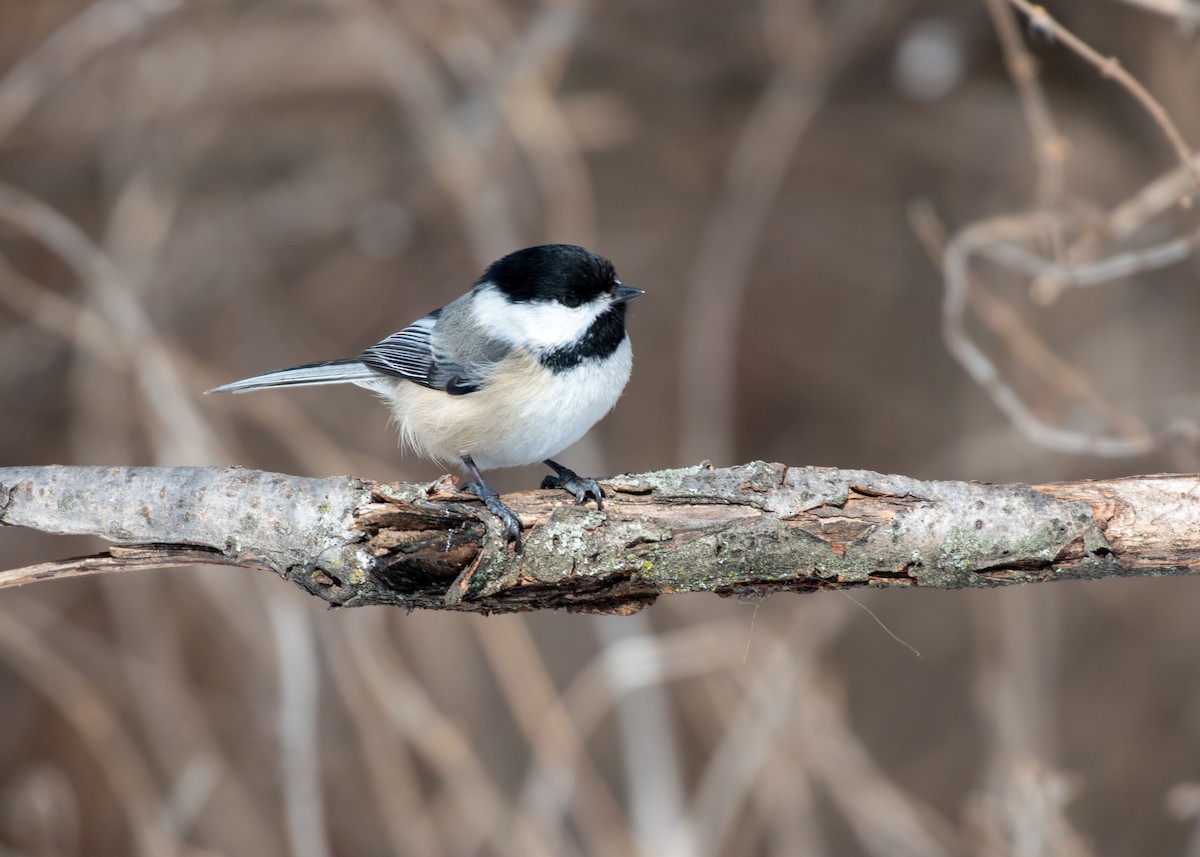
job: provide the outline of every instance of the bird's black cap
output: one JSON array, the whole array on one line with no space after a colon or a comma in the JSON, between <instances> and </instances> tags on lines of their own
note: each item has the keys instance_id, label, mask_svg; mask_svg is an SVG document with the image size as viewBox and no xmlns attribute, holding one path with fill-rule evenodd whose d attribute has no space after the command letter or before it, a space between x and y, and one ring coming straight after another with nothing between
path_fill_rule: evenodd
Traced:
<instances>
[{"instance_id":1,"label":"bird's black cap","mask_svg":"<svg viewBox=\"0 0 1200 857\"><path fill-rule=\"evenodd\" d=\"M546 244L518 250L492 263L477 283L492 283L514 302L549 301L586 303L603 293L613 291L616 281L616 274L611 262L583 247L567 244Z\"/></svg>"}]
</instances>

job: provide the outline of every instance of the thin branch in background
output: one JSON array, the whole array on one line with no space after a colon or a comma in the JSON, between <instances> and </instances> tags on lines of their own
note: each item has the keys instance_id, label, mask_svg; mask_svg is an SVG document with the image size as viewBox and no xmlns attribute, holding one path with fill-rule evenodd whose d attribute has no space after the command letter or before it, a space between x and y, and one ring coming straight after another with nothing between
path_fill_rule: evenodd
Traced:
<instances>
[{"instance_id":1,"label":"thin branch in background","mask_svg":"<svg viewBox=\"0 0 1200 857\"><path fill-rule=\"evenodd\" d=\"M742 128L727 163L723 182L697 249L687 300L681 304L680 401L678 461L709 459L723 464L733 459L736 409L736 348L745 299L755 255L772 206L782 188L785 171L823 102L834 78L873 23L881 5L875 1L831 6L835 22L824 22L810 2L802 0L778 20L764 19L764 31L775 49L776 66Z\"/></svg>"},{"instance_id":2,"label":"thin branch in background","mask_svg":"<svg viewBox=\"0 0 1200 857\"><path fill-rule=\"evenodd\" d=\"M745 628L739 621L715 620L656 635L654 646L647 646L645 640L635 637L623 639L599 651L589 663L576 674L560 695L558 702L584 741L588 740L625 695L648 686L666 684L723 672L741 664L739 645L744 642Z\"/></svg>"},{"instance_id":3,"label":"thin branch in background","mask_svg":"<svg viewBox=\"0 0 1200 857\"><path fill-rule=\"evenodd\" d=\"M1034 142L1034 159L1038 166L1039 205L1034 211L970 223L945 241L929 210L910 209L910 218L928 248L944 244L939 263L944 278L943 333L949 351L1019 431L1041 446L1061 452L1121 457L1149 453L1160 441L1134 418L1100 402L1089 382L1052 354L1034 334L1017 331L1014 316L989 295L971 291L970 260L979 255L1030 280L1032 298L1046 305L1067 289L1094 286L1172 265L1192 257L1200 243L1200 230L1147 247L1125 248L1116 245L1170 205L1189 199L1200 175L1200 160L1185 141L1163 106L1114 58L1104 57L1053 19L1043 8L1022 0L1006 0L1028 17L1030 28L1050 34L1130 93L1154 120L1179 157L1180 166L1137 192L1103 218L1086 220L1070 213L1064 203L1061 164L1066 145L1056 130L1037 74L1036 63L1022 43L1011 14L1000 0L987 0ZM1090 410L1113 429L1075 428L1051 424L1041 417L966 330L968 306L1004 341L1026 370L1072 398L1088 401ZM1050 258L1034 248L1048 235L1051 247Z\"/></svg>"},{"instance_id":4,"label":"thin branch in background","mask_svg":"<svg viewBox=\"0 0 1200 857\"><path fill-rule=\"evenodd\" d=\"M13 312L26 318L43 330L53 333L69 345L86 351L89 357L114 372L129 371L130 357L126 350L114 345L112 328L99 313L79 305L70 299L46 288L20 272L4 257L0 255L0 303Z\"/></svg>"},{"instance_id":5,"label":"thin branch in background","mask_svg":"<svg viewBox=\"0 0 1200 857\"><path fill-rule=\"evenodd\" d=\"M1200 154L1193 155L1190 164L1178 165L1142 187L1104 214L1098 222L1086 225L1066 253L1065 266L1060 266L1053 275L1047 269L1037 276L1032 285L1032 295L1041 303L1048 304L1055 300L1068 288L1089 284L1077 279L1072 273L1076 267L1098 262L1108 246L1118 245L1148 225L1153 220L1180 206L1194 187L1196 170L1200 170ZM1166 242L1157 248L1130 251L1135 259L1130 270L1149 269L1160 266L1153 263L1162 258L1173 256L1168 264L1185 259L1196 250L1198 231L1187 237Z\"/></svg>"},{"instance_id":6,"label":"thin branch in background","mask_svg":"<svg viewBox=\"0 0 1200 857\"><path fill-rule=\"evenodd\" d=\"M555 92L567 60L580 37L584 23L583 11L574 3L551 3L536 12L520 38L513 40L487 85L481 87L475 98L485 97L499 108L515 141L522 149L545 206L544 224L548 236L588 246L594 245L597 232L595 198L588 169L583 160L581 148ZM470 127L469 132L491 136L488 122L482 128ZM472 113L469 104L461 112L464 117Z\"/></svg>"},{"instance_id":7,"label":"thin branch in background","mask_svg":"<svg viewBox=\"0 0 1200 857\"><path fill-rule=\"evenodd\" d=\"M217 443L197 409L194 397L183 383L146 310L130 290L114 264L83 231L53 207L32 195L12 186L0 185L0 219L53 252L68 266L84 286L94 291L97 310L110 324L127 352L134 356L132 363L145 402L163 426L182 441L180 449L188 451L173 460L190 459L196 450L215 450Z\"/></svg>"},{"instance_id":8,"label":"thin branch in background","mask_svg":"<svg viewBox=\"0 0 1200 857\"><path fill-rule=\"evenodd\" d=\"M576 778L574 773L586 760L589 742L603 723L614 715L620 720L621 712L638 710L626 701L639 692L667 693L670 685L688 678L714 680L725 671L738 667L745 628L742 622L723 620L690 625L649 638L639 635L623 637L605 646L557 693L544 717L549 724L561 721L571 724L578 740L564 744L552 753L539 741L532 749L533 757L516 804L519 808L535 803L547 783L560 783L560 788L569 789L563 778ZM665 853L665 846L653 847L653 842L641 840L637 843L643 854ZM686 840L691 834L673 825L669 832ZM596 617L596 622L625 622L627 618ZM634 837L646 830L635 824L629 832ZM628 768L627 777L642 776L638 769ZM714 850L720 843L708 843Z\"/></svg>"},{"instance_id":9,"label":"thin branch in background","mask_svg":"<svg viewBox=\"0 0 1200 857\"><path fill-rule=\"evenodd\" d=\"M1192 28L1200 23L1200 4L1192 0L1120 0L1125 3L1147 11L1175 19L1184 27Z\"/></svg>"},{"instance_id":10,"label":"thin branch in background","mask_svg":"<svg viewBox=\"0 0 1200 857\"><path fill-rule=\"evenodd\" d=\"M289 852L294 857L328 857L331 853L325 819L325 803L321 791L320 722L320 666L309 613L298 600L278 598L269 603L279 681L277 710L279 743L279 786L282 793Z\"/></svg>"},{"instance_id":11,"label":"thin branch in background","mask_svg":"<svg viewBox=\"0 0 1200 857\"><path fill-rule=\"evenodd\" d=\"M254 855L276 856L274 824L265 817L274 804L275 792L267 797L251 787L239 763L239 755L222 744L214 724L205 715L205 690L189 676L188 619L195 608L190 599L186 609L164 609L181 586L194 589L186 580L202 575L178 576L143 574L121 582L109 578L98 588L111 620L113 639L110 657L125 676L124 686L132 690L122 705L139 735L144 736L148 754L165 781L165 811L175 835L182 840L202 839L222 851L243 843ZM241 646L237 655L240 668L253 670L264 654Z\"/></svg>"},{"instance_id":12,"label":"thin branch in background","mask_svg":"<svg viewBox=\"0 0 1200 857\"><path fill-rule=\"evenodd\" d=\"M1092 263L1065 265L1049 261L1016 245L998 245L983 251L995 260L1004 262L1014 269L1028 274L1033 278L1031 292L1035 299L1044 304L1051 302L1067 287L1081 288L1107 284L1140 273L1153 271L1178 264L1189 258L1200 244L1200 228L1187 235L1169 240L1153 246L1122 252L1114 252Z\"/></svg>"},{"instance_id":13,"label":"thin branch in background","mask_svg":"<svg viewBox=\"0 0 1200 857\"><path fill-rule=\"evenodd\" d=\"M158 193L141 172L134 175L118 195L110 224L110 254L103 253L63 216L30 195L9 188L3 195L3 211L8 221L58 254L88 290L89 306L81 307L46 290L35 296L26 281L9 276L7 293L32 317L93 352L85 357L113 369L126 370L135 365L144 395L160 416L160 459L205 458L211 441L199 428L205 424L191 403L195 400L180 382L147 314L142 311L131 280L118 271L117 257L142 280L152 274L155 259L173 222L176 198ZM142 32L151 4L99 3L61 29L44 50L32 55L0 83L0 127L4 131L34 104L37 89L29 84L35 78L44 93L56 78L46 64L58 70L83 62L86 56L133 32ZM108 568L159 567L157 563L116 550ZM221 821L228 827L248 805L244 796ZM149 718L167 711L163 706L143 708ZM239 786L239 782L226 778L224 789ZM174 4L160 3L155 11L168 11ZM50 568L32 569L33 574L55 573ZM31 69L41 69L40 77L25 74ZM188 557L178 553L171 559L182 562ZM202 561L212 557L197 555L192 559ZM143 693L134 702L147 700Z\"/></svg>"},{"instance_id":14,"label":"thin branch in background","mask_svg":"<svg viewBox=\"0 0 1200 857\"><path fill-rule=\"evenodd\" d=\"M157 463L211 462L219 453L219 441L197 406L195 393L187 387L181 371L171 358L173 353L148 307L147 295L166 241L172 229L182 201L178 190L172 183L155 180L153 167L140 162L130 175L113 177L119 183L102 238L93 255L98 261L93 278L81 280L86 290L84 304L105 316L132 359L133 378L147 410L156 417L148 426ZM95 399L88 382L92 367L77 360L73 374L82 378L80 395ZM92 401L91 407L102 411L107 403ZM88 420L87 404L81 410L83 420ZM82 432L85 446L89 427L85 425Z\"/></svg>"},{"instance_id":15,"label":"thin branch in background","mask_svg":"<svg viewBox=\"0 0 1200 857\"><path fill-rule=\"evenodd\" d=\"M436 801L430 811L436 829L446 837L443 848L450 854L474 853L486 846L501 854L510 853L515 821L506 791L501 788L472 744L471 737L457 719L440 710L429 695L428 689L408 670L384 632L384 615L376 611L345 627L348 659L339 658L338 665L353 664L363 677L363 685L373 700L373 714L406 740L411 751L427 765L439 784L441 801L447 803L440 813Z\"/></svg>"},{"instance_id":16,"label":"thin branch in background","mask_svg":"<svg viewBox=\"0 0 1200 857\"><path fill-rule=\"evenodd\" d=\"M223 776L232 776L236 773L226 765L223 759L220 763L207 753L195 753L180 767L166 794L164 813L171 828L177 831L179 838L186 840L192 837L205 808L212 799ZM243 829L238 829L236 839L250 838Z\"/></svg>"},{"instance_id":17,"label":"thin branch in background","mask_svg":"<svg viewBox=\"0 0 1200 857\"><path fill-rule=\"evenodd\" d=\"M121 42L143 34L156 19L170 14L184 5L180 0L152 0L148 2L130 2L126 0L100 0L88 6L82 13L71 18L33 51L27 54L0 79L0 143L4 140L29 112L57 86L66 81L91 59L108 51Z\"/></svg>"},{"instance_id":18,"label":"thin branch in background","mask_svg":"<svg viewBox=\"0 0 1200 857\"><path fill-rule=\"evenodd\" d=\"M49 204L16 188L0 185L0 219L47 247L63 261L87 291L87 303L78 318L99 317L111 333L111 343L126 354L148 411L156 417L148 431L160 461L213 460L218 443L196 405L196 399L173 358L174 351L163 343L156 325L131 282L112 259L78 227ZM156 197L144 182L128 185L113 221L113 234L125 236L119 244L130 249L135 246L135 236L145 239L141 253L132 252L127 260L150 260L163 240L173 207L173 197ZM211 596L213 606L239 636L255 636L248 628L256 622L258 612L249 600L232 602L220 596L210 578L196 578L196 585ZM117 551L85 563L108 569L161 568L162 556L136 555ZM176 565L188 562L204 562L212 557L177 550L172 557ZM100 392L88 383L80 395L94 399ZM157 225L143 231L129 222L155 221ZM92 403L103 411L112 411L112 402ZM95 369L86 359L78 363L87 371ZM87 425L84 435L90 438L95 426ZM149 267L138 265L145 277Z\"/></svg>"},{"instance_id":19,"label":"thin branch in background","mask_svg":"<svg viewBox=\"0 0 1200 857\"><path fill-rule=\"evenodd\" d=\"M849 825L866 852L874 857L930 857L968 853L960 833L947 819L891 780L851 729L844 696L829 679L813 676L803 693L797 693L793 698L800 719L804 726L797 734L814 782L827 793Z\"/></svg>"},{"instance_id":20,"label":"thin branch in background","mask_svg":"<svg viewBox=\"0 0 1200 857\"><path fill-rule=\"evenodd\" d=\"M161 805L161 792L147 763L114 707L110 705L103 692L93 686L83 674L56 654L23 626L17 618L0 612L0 659L42 693L64 719L70 723L95 759L96 768L112 787L113 793L124 812L136 853L142 857L168 857L177 853L177 844L166 827Z\"/></svg>"},{"instance_id":21,"label":"thin branch in background","mask_svg":"<svg viewBox=\"0 0 1200 857\"><path fill-rule=\"evenodd\" d=\"M795 771L805 763L800 752L780 755L792 763L776 761L765 768L756 785L750 808L757 821L754 825L745 825L753 832L762 831L761 838L766 845L763 853L799 855L806 857L830 857L834 853L827 844L829 834L819 822L823 808L818 799L818 792L808 777L796 775ZM753 853L748 849L739 849L736 853Z\"/></svg>"},{"instance_id":22,"label":"thin branch in background","mask_svg":"<svg viewBox=\"0 0 1200 857\"><path fill-rule=\"evenodd\" d=\"M985 6L991 18L1003 51L1008 74L1017 92L1031 138L1033 158L1037 168L1037 186L1036 197L1039 207L1044 210L1059 210L1063 206L1066 190L1064 166L1069 152L1069 143L1056 126L1040 77L1039 64L1026 47L1016 22L1016 15L1004 0L985 0ZM1048 219L1046 234L1053 258L1060 259L1063 255L1062 225L1055 219Z\"/></svg>"},{"instance_id":23,"label":"thin branch in background","mask_svg":"<svg viewBox=\"0 0 1200 857\"><path fill-rule=\"evenodd\" d=\"M804 620L794 623L792 634L774 636L764 633L759 645L760 655L755 670L730 676L738 684L737 693L722 695L716 717L723 728L708 755L688 807L687 819L666 855L670 857L687 857L698 847L707 855L723 853L747 804L755 793L760 777L796 733L796 696L806 689L822 648L836 635L846 621L846 610L805 608ZM808 759L801 757L793 776L808 776Z\"/></svg>"},{"instance_id":24,"label":"thin branch in background","mask_svg":"<svg viewBox=\"0 0 1200 857\"><path fill-rule=\"evenodd\" d=\"M615 724L619 737L625 798L624 805L632 839L646 856L662 854L669 842L679 834L683 821L683 806L686 787L678 728L664 671L656 668L663 662L659 636L655 633L649 617L642 614L626 617L595 616L590 624L602 646L596 661L610 667L617 667L617 661L605 655L619 646L632 642L632 647L640 650L644 661L638 666L650 673L640 686L620 695L616 701ZM618 685L624 674L613 674L611 684Z\"/></svg>"},{"instance_id":25,"label":"thin branch in background","mask_svg":"<svg viewBox=\"0 0 1200 857\"><path fill-rule=\"evenodd\" d=\"M1033 144L1033 156L1038 168L1038 185L1037 198L1042 207L1054 208L1062 203L1065 191L1064 166L1069 148L1067 141L1057 128L1042 85L1037 61L1028 50L1016 24L1015 16L1006 4L1006 0L985 0L985 4L999 38L1009 76L1016 88Z\"/></svg>"},{"instance_id":26,"label":"thin branch in background","mask_svg":"<svg viewBox=\"0 0 1200 857\"><path fill-rule=\"evenodd\" d=\"M834 642L849 631L849 620L856 614L844 605L810 604L788 612L784 630L761 628L754 669L720 676L736 686L731 690L709 681L700 688L704 705L684 705L683 710L694 718L702 708L711 708L720 732L711 739L715 745L693 801L692 834L706 854L739 853L745 848L732 849L731 838L744 818L762 805L749 806L776 772L792 783L786 790L790 818L802 828L813 851L790 849L788 853L821 854L819 804L813 805L804 796L822 792L851 827L865 852L874 856L963 854L963 844L946 818L924 806L888 778L869 751L846 725L849 717L835 698L828 681L821 680L816 673ZM810 715L819 710L809 704L817 697L824 697L829 715L814 721Z\"/></svg>"},{"instance_id":27,"label":"thin branch in background","mask_svg":"<svg viewBox=\"0 0 1200 857\"><path fill-rule=\"evenodd\" d=\"M1182 853L1183 857L1200 857L1200 784L1191 780L1175 783L1166 793L1164 802L1167 813L1177 821L1190 822L1190 833Z\"/></svg>"},{"instance_id":28,"label":"thin branch in background","mask_svg":"<svg viewBox=\"0 0 1200 857\"><path fill-rule=\"evenodd\" d=\"M969 288L969 262L972 257L998 245L1009 246L1034 239L1043 231L1037 216L997 217L960 229L947 243L942 265L945 287L943 306L943 333L947 347L980 388L984 390L1015 427L1036 443L1048 449L1077 455L1084 454L1113 457L1121 457L1149 453L1157 442L1152 436L1126 438L1095 431L1077 430L1051 424L1043 420L1004 377L987 354L969 335L966 328L966 298Z\"/></svg>"},{"instance_id":29,"label":"thin branch in background","mask_svg":"<svg viewBox=\"0 0 1200 857\"><path fill-rule=\"evenodd\" d=\"M977 610L977 658L976 709L985 732L987 759L979 793L971 799L969 814L982 852L1048 857L1087 857L1091 852L1067 819L1066 806L1074 795L1070 778L1056 769L1056 738L1054 711L1060 710L1059 692L1062 685L1059 662L1061 623L1058 592L1046 598L1034 598L1029 590L1013 590L1000 597L998 610Z\"/></svg>"},{"instance_id":30,"label":"thin branch in background","mask_svg":"<svg viewBox=\"0 0 1200 857\"><path fill-rule=\"evenodd\" d=\"M1195 237L1175 240L1141 254L1114 255L1086 267L1070 269L1049 262L1022 247L1034 241L1045 228L1042 221L1054 215L1036 211L1029 214L995 218L970 224L948 240L941 264L945 285L943 305L943 331L948 347L972 377L1019 429L1042 446L1067 453L1124 456L1148 453L1159 440L1123 419L1123 427L1136 433L1126 436L1112 436L1096 430L1075 430L1045 423L1016 391L967 332L965 323L971 258L978 254L1032 279L1068 276L1072 281L1090 285L1109 282L1118 277L1179 262L1200 242L1200 231Z\"/></svg>"},{"instance_id":31,"label":"thin branch in background","mask_svg":"<svg viewBox=\"0 0 1200 857\"><path fill-rule=\"evenodd\" d=\"M1007 0L1011 5L1020 10L1028 17L1030 27L1034 30L1048 34L1096 68L1102 76L1113 81L1132 95L1160 129L1173 149L1182 166L1191 173L1193 181L1190 190L1194 191L1200 179L1200 165L1193 163L1194 153L1165 108L1146 88L1139 80L1126 70L1115 56L1104 56L1054 19L1045 8L1025 0Z\"/></svg>"},{"instance_id":32,"label":"thin branch in background","mask_svg":"<svg viewBox=\"0 0 1200 857\"><path fill-rule=\"evenodd\" d=\"M71 558L46 562L14 569L0 571L0 589L20 586L51 579L65 579L119 572L137 572L177 568L190 563L205 564L229 564L209 550L180 547L176 549L159 548L155 549L133 548L114 546L106 551L92 556Z\"/></svg>"},{"instance_id":33,"label":"thin branch in background","mask_svg":"<svg viewBox=\"0 0 1200 857\"><path fill-rule=\"evenodd\" d=\"M323 0L333 13L337 29L377 71L381 83L407 114L426 163L454 203L467 232L477 264L484 265L521 245L513 205L497 171L489 168L478 144L454 118L450 86L437 75L437 43L424 43L395 15L387 14L369 0Z\"/></svg>"},{"instance_id":34,"label":"thin branch in background","mask_svg":"<svg viewBox=\"0 0 1200 857\"><path fill-rule=\"evenodd\" d=\"M472 625L516 724L530 746L546 759L542 770L550 775L539 782L530 782L521 797L531 799L516 806L516 853L530 853L537 847L549 848L548 854L562 854L566 821L572 819L581 839L580 854L618 856L634 850L619 805L583 747L581 738L572 721L554 715L560 711L552 704L557 694L543 659L524 621L504 621Z\"/></svg>"},{"instance_id":35,"label":"thin branch in background","mask_svg":"<svg viewBox=\"0 0 1200 857\"><path fill-rule=\"evenodd\" d=\"M356 804L370 800L393 853L438 857L446 853L423 793L425 787L416 768L414 754L407 745L405 737L377 712L377 694L367 685L378 676L373 671L359 668L351 655L353 645L347 637L355 632L356 623L338 623L317 638L322 648L322 661L330 684L340 698L354 728L350 730L365 776L366 786L355 799ZM383 621L380 613L363 621Z\"/></svg>"},{"instance_id":36,"label":"thin branch in background","mask_svg":"<svg viewBox=\"0 0 1200 857\"><path fill-rule=\"evenodd\" d=\"M1133 415L1116 408L1097 392L1085 375L1054 353L1009 304L994 295L969 275L962 284L955 282L954 287L965 289L965 303L988 329L1003 342L1025 371L1037 378L1049 389L1049 398L1055 402L1077 403L1101 416L1116 429L1118 439L1140 441L1149 449L1156 441L1140 420ZM935 264L940 266L947 250L947 240L944 228L928 201L920 200L909 205L908 212L910 223ZM1002 380L998 385L988 382L988 378L999 379L999 371L993 367L988 370L981 366L983 386L989 393L998 392L993 398L1001 408L1018 395L1011 388L1005 393ZM1042 428L1049 430L1050 426L1034 415L1032 408L1024 406L1029 418L1040 424L1037 437L1041 437ZM1081 437L1076 439L1076 449L1091 440Z\"/></svg>"}]
</instances>

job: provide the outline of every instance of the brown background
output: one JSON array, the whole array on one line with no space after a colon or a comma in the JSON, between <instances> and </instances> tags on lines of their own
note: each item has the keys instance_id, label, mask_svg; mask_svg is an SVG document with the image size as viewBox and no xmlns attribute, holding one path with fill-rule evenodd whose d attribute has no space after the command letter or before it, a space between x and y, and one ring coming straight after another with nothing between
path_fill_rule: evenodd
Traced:
<instances>
[{"instance_id":1,"label":"brown background","mask_svg":"<svg viewBox=\"0 0 1200 857\"><path fill-rule=\"evenodd\" d=\"M353 387L203 399L200 390L259 371L350 354L463 292L487 262L514 247L559 239L593 246L648 295L632 307L636 372L619 407L562 461L595 474L755 459L876 469L926 478L1037 482L1200 467L1185 438L1198 403L1196 259L1038 305L1023 279L982 265L979 277L1116 409L1173 438L1143 458L1066 457L1019 434L949 355L940 335L941 276L910 228L908 206L925 198L952 232L977 219L1029 211L1038 203L1028 127L984 5L952 2L576 3L230 2L10 1L0 7L0 182L40 203L0 218L0 460L5 463L228 464L305 474L429 480L439 469L400 454L385 411ZM376 611L325 612L275 580L211 567L0 592L0 845L11 854L625 854L823 854L1191 854L1200 765L1200 659L1195 580L1183 578L961 593L863 592L749 602L677 596L630 620L558 615L489 618ZM1069 151L1061 209L1094 218L1176 164L1170 145L1131 97L1040 30L1022 26ZM1056 3L1050 12L1104 54L1116 55L1161 100L1188 140L1200 140L1196 37L1179 21L1127 3ZM1020 354L996 364L1048 422L1088 433L1103 421L1037 383ZM91 543L0 532L0 568L88 551ZM898 66L922 38L963 63L915 94ZM58 218L76 226L108 263L73 271L79 245L46 247ZM1176 208L1146 226L1131 247L1191 234L1195 212ZM535 468L494 475L502 491L533 485L542 474Z\"/></svg>"}]
</instances>

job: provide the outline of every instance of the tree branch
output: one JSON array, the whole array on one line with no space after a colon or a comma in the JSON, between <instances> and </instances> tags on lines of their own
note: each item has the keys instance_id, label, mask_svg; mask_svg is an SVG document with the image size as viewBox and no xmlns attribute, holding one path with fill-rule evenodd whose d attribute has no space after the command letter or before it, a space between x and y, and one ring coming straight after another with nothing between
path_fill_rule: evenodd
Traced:
<instances>
[{"instance_id":1,"label":"tree branch","mask_svg":"<svg viewBox=\"0 0 1200 857\"><path fill-rule=\"evenodd\" d=\"M707 591L729 596L861 586L979 587L1067 579L1193 573L1200 564L1200 475L1165 475L1035 486L923 481L862 471L793 467L758 462L727 469L700 467L608 479L605 511L563 504L562 492L530 491L505 498L527 527L524 554L515 555L503 541L497 521L447 480L429 486L380 484L349 477L313 479L234 468L0 467L0 525L27 527L58 534L94 534L116 544L98 555L0 572L0 588L59 577L204 563L271 570L334 606L381 604L487 613L547 608L622 613L635 611L668 592Z\"/></svg>"}]
</instances>

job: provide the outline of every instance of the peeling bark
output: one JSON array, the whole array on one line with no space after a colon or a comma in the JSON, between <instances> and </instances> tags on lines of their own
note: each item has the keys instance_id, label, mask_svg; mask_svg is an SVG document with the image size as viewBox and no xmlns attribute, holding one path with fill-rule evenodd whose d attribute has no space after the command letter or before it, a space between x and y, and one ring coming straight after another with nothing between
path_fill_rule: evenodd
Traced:
<instances>
[{"instance_id":1,"label":"peeling bark","mask_svg":"<svg viewBox=\"0 0 1200 857\"><path fill-rule=\"evenodd\" d=\"M0 467L0 525L29 527L53 533L95 534L116 544L95 556L0 573L0 588L55 577L206 562L270 570L335 606L383 605L478 612L506 612L549 608L612 613L634 612L667 592L708 591L725 596L862 586L977 587L1067 579L1191 573L1200 565L1200 475L1165 475L1034 486L922 481L870 472L756 463L721 470L703 466L607 479L605 511L568 504L562 492L531 490L504 498L526 526L524 553L516 555L501 537L498 523L469 495L458 493L448 479L431 485L385 485L349 477L313 479L232 468Z\"/></svg>"}]
</instances>

